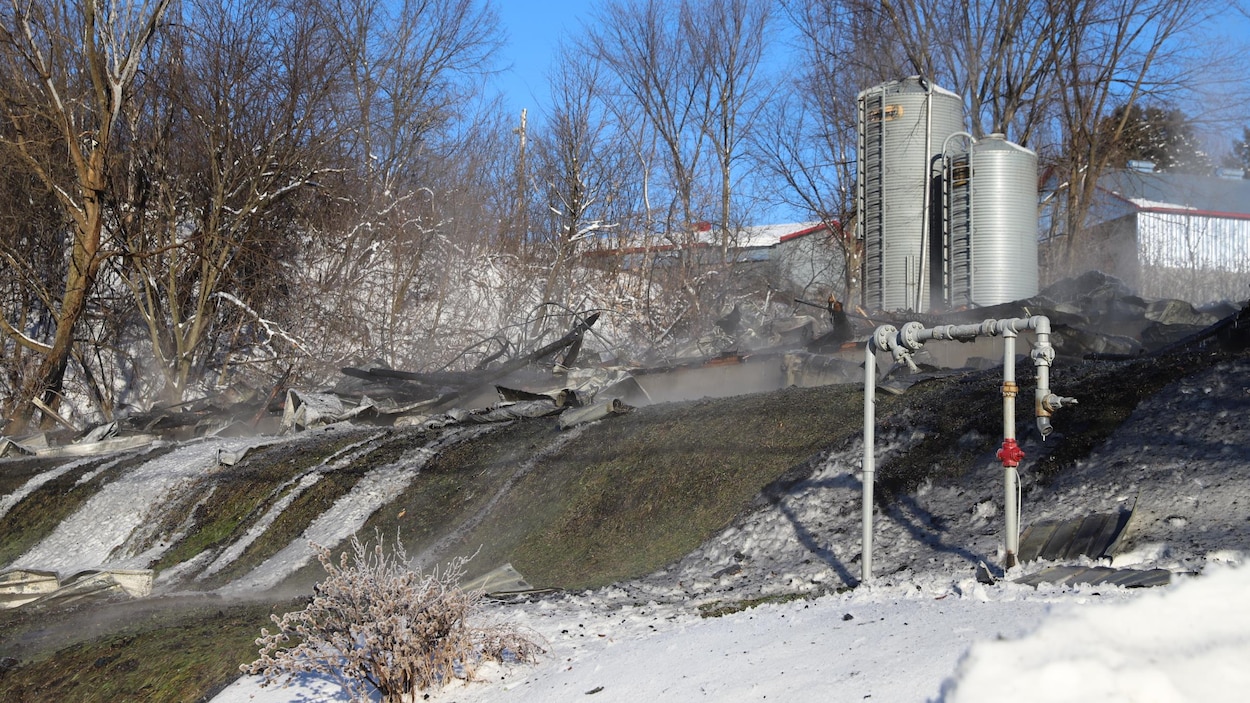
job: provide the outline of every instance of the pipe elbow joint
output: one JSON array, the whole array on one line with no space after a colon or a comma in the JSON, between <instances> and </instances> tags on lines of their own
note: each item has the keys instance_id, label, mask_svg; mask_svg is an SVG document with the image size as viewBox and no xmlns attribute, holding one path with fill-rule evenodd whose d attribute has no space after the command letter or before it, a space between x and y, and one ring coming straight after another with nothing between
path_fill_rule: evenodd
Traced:
<instances>
[{"instance_id":1,"label":"pipe elbow joint","mask_svg":"<svg viewBox=\"0 0 1250 703\"><path fill-rule=\"evenodd\" d=\"M1049 417L1045 416L1038 416L1036 419L1037 428L1043 440L1044 440L1054 431Z\"/></svg>"},{"instance_id":2,"label":"pipe elbow joint","mask_svg":"<svg viewBox=\"0 0 1250 703\"><path fill-rule=\"evenodd\" d=\"M1039 389L1036 400L1036 421L1038 430L1044 440L1054 431L1050 419L1054 412L1064 407L1077 404L1077 399L1070 397L1062 397Z\"/></svg>"}]
</instances>

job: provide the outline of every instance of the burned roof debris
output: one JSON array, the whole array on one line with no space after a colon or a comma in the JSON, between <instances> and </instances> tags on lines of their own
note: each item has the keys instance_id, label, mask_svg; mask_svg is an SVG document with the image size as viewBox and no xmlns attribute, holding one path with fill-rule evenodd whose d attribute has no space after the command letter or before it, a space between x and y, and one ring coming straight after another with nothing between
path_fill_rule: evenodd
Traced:
<instances>
[{"instance_id":1,"label":"burned roof debris","mask_svg":"<svg viewBox=\"0 0 1250 703\"><path fill-rule=\"evenodd\" d=\"M1226 303L1199 308L1180 300L1144 300L1113 276L1093 271L1055 283L1028 299L986 307L973 307L936 314L850 312L833 296L823 303L795 299L791 315L757 320L736 303L715 325L710 337L698 339L667 360L647 364L582 355L584 337L601 317L598 312L581 315L561 337L528 353L505 359L502 350L486 358L472 371L414 371L390 368L380 360L341 368L341 377L327 389L286 388L284 378L268 392L232 389L217 395L135 413L82 433L63 429L26 436L0 438L0 457L29 454L59 456L105 453L158 441L198 437L289 433L340 422L439 427L457 423L496 422L561 414L576 407L579 416L610 417L632 406L677 400L860 381L860 348L875 326L890 323L961 324L992 318L1045 315L1053 322L1052 340L1060 357L1119 360L1219 348L1237 350L1250 346L1250 306ZM918 361L926 374L995 366L995 354L976 341L927 351ZM802 307L823 310L823 316L801 314ZM901 393L914 379L894 379Z\"/></svg>"}]
</instances>

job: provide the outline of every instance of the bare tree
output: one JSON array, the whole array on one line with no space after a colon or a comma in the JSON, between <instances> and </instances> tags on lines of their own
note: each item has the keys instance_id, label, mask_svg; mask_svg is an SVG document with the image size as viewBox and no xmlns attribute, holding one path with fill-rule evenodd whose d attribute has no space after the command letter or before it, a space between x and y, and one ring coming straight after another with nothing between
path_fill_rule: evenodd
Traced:
<instances>
[{"instance_id":1,"label":"bare tree","mask_svg":"<svg viewBox=\"0 0 1250 703\"><path fill-rule=\"evenodd\" d=\"M973 0L961 4L923 0L890 0L880 3L880 12L888 21L878 41L899 43L909 62L911 71L945 85L964 97L974 137L989 133L1004 133L1026 144L1039 122L1046 117L1046 95L1054 75L1052 45L1065 41L1062 27L1049 0L1015 0L997 1Z\"/></svg>"},{"instance_id":2,"label":"bare tree","mask_svg":"<svg viewBox=\"0 0 1250 703\"><path fill-rule=\"evenodd\" d=\"M387 190L420 182L428 165L423 157L449 125L466 115L465 103L472 100L477 89L475 78L489 72L501 39L494 11L471 0L403 0L397 4L375 0L328 0L317 8L337 53L344 57L344 82L339 86L335 109L338 122L352 128L341 132L343 152L352 157L361 175L367 175L371 198Z\"/></svg>"},{"instance_id":3,"label":"bare tree","mask_svg":"<svg viewBox=\"0 0 1250 703\"><path fill-rule=\"evenodd\" d=\"M74 345L76 329L83 318L102 263L110 253L104 242L104 204L101 197L106 188L116 132L132 83L171 0L151 0L26 3L13 1L0 10L0 61L4 61L0 105L6 125L0 144L17 157L56 197L72 226L72 237L65 248L64 284L51 315L55 328L42 338L33 337L0 315L0 326L17 344L44 357L36 370L25 378L12 412L12 430L26 425L40 405L53 414L60 402L60 391ZM71 165L67 173L56 166L66 160Z\"/></svg>"},{"instance_id":4,"label":"bare tree","mask_svg":"<svg viewBox=\"0 0 1250 703\"><path fill-rule=\"evenodd\" d=\"M137 174L151 169L161 177L145 187L153 193L140 199L134 184L118 188L117 233L127 256L118 259L117 276L130 291L162 375L164 400L177 403L211 363L222 364L231 351L215 346L230 336L263 343L271 340L272 324L257 318L267 307L278 308L286 277L282 271L304 222L300 204L319 177L337 168L329 147L334 128L329 109L332 85L341 70L323 30L311 15L289 10L283 2L243 3L217 0L198 0L183 6L185 22L165 46L163 79L153 81L146 112L135 112Z\"/></svg>"},{"instance_id":5,"label":"bare tree","mask_svg":"<svg viewBox=\"0 0 1250 703\"><path fill-rule=\"evenodd\" d=\"M660 147L658 159L649 166L662 170L669 195L659 209L662 214L656 224L671 238L678 238L700 218L696 190L704 153L706 134L702 128L709 101L708 83L690 43L682 31L682 19L692 12L689 3L670 4L651 0L620 0L606 4L598 16L599 28L588 36L588 53L607 67L614 77L619 94L615 96L614 109L619 112L639 112L646 119L636 125L647 130L630 136L637 144L644 145L650 135L654 135ZM659 196L659 189L651 189L651 196Z\"/></svg>"},{"instance_id":6,"label":"bare tree","mask_svg":"<svg viewBox=\"0 0 1250 703\"><path fill-rule=\"evenodd\" d=\"M554 304L561 311L571 302L568 298L575 286L569 275L576 256L587 240L599 237L620 223L613 220L613 201L619 197L619 180L628 168L627 155L612 138L610 121L602 101L604 78L601 63L569 61L559 61L551 76L552 109L544 128L535 133L532 141L533 175L537 190L536 209L530 220L534 225L533 239L540 248L536 257L545 270L541 302ZM546 329L546 307L535 319L533 330ZM560 51L564 56L573 56L577 49L566 47Z\"/></svg>"},{"instance_id":7,"label":"bare tree","mask_svg":"<svg viewBox=\"0 0 1250 703\"><path fill-rule=\"evenodd\" d=\"M36 339L44 338L54 330L55 291L61 282L63 267L61 256L68 228L63 209L43 182L31 173L24 162L8 151L0 151L0 248L0 310L5 311L6 323ZM0 335L0 366L4 369L0 382L0 395L14 401L27 376L35 372L43 355L19 344L10 335ZM6 401L0 410L6 417L13 411Z\"/></svg>"},{"instance_id":8,"label":"bare tree","mask_svg":"<svg viewBox=\"0 0 1250 703\"><path fill-rule=\"evenodd\" d=\"M889 76L889 62L860 61L858 48L878 35L873 24L881 22L874 8L852 3L816 2L788 2L783 5L791 24L800 35L804 48L793 68L793 78L785 83L783 92L768 104L767 115L752 136L752 154L774 185L774 198L821 221L829 232L827 245L839 254L840 261L835 263L842 285L830 293L845 301L851 300L858 290L861 248L855 238L846 236L854 217L856 126L856 94L862 89ZM870 52L877 58L889 56L887 44L882 53Z\"/></svg>"},{"instance_id":9,"label":"bare tree","mask_svg":"<svg viewBox=\"0 0 1250 703\"><path fill-rule=\"evenodd\" d=\"M653 256L647 272L648 291L645 297L656 336L663 336L679 322L695 328L707 322L708 303L718 302L729 275L731 241L745 218L750 167L743 147L768 95L760 71L771 15L769 4L750 0L713 0L664 3L653 0L622 0L606 4L597 15L597 24L587 35L584 52L603 65L612 79L609 103L621 138L629 140L638 165L646 224L639 230L664 238L666 257ZM714 229L719 246L709 251L706 233ZM666 302L657 306L656 291L663 291Z\"/></svg>"},{"instance_id":10,"label":"bare tree","mask_svg":"<svg viewBox=\"0 0 1250 703\"><path fill-rule=\"evenodd\" d=\"M1186 87L1190 65L1184 58L1194 37L1193 30L1209 19L1217 7L1205 0L1116 0L1112 2L1065 1L1051 5L1057 20L1049 51L1056 72L1055 115L1063 134L1053 162L1058 182L1054 203L1059 212L1050 219L1056 229L1049 236L1061 237L1055 269L1070 272L1086 236L1086 221L1095 198L1098 178L1115 157L1117 144L1128 126L1133 107L1147 96L1165 97ZM1123 107L1118 120L1104 121L1118 107Z\"/></svg>"},{"instance_id":11,"label":"bare tree","mask_svg":"<svg viewBox=\"0 0 1250 703\"><path fill-rule=\"evenodd\" d=\"M695 278L697 249L695 225L702 217L704 192L697 189L706 154L706 133L702 127L709 100L708 83L698 67L695 52L682 33L682 17L689 13L689 3L665 3L654 0L620 0L603 5L597 16L597 26L586 34L584 53L604 66L612 79L607 103L620 130L619 138L627 140L633 150L643 194L643 221L633 240L650 250L653 237L663 242L664 256L652 256L646 263L644 305L650 336L663 337L678 321L698 319L700 302Z\"/></svg>"},{"instance_id":12,"label":"bare tree","mask_svg":"<svg viewBox=\"0 0 1250 703\"><path fill-rule=\"evenodd\" d=\"M448 237L460 226L470 229L481 223L475 218L452 222L462 176L477 170L471 158L457 164L456 154L475 150L470 144L494 142L493 125L480 121L483 110L476 107L481 77L490 72L501 40L496 17L489 7L469 0L409 0L396 4L367 0L331 0L322 9L322 21L333 33L334 51L345 58L344 81L335 88L334 120L342 129L335 134L344 163L344 192L336 199L340 220L319 229L301 259L316 275L305 288L320 314L307 330L325 350L335 346L334 356L358 354L394 362L432 361L429 320L439 318L445 295L436 290L450 263L441 257L451 253ZM460 125L476 121L479 129L459 132ZM473 194L483 199L497 187Z\"/></svg>"},{"instance_id":13,"label":"bare tree","mask_svg":"<svg viewBox=\"0 0 1250 703\"><path fill-rule=\"evenodd\" d=\"M684 34L696 45L698 66L708 82L709 99L702 126L716 163L716 219L721 238L721 264L727 264L731 238L741 227L740 184L748 168L744 144L774 90L765 83L760 73L765 49L768 45L772 16L770 4L748 0L711 0L694 5L696 9L686 15Z\"/></svg>"}]
</instances>

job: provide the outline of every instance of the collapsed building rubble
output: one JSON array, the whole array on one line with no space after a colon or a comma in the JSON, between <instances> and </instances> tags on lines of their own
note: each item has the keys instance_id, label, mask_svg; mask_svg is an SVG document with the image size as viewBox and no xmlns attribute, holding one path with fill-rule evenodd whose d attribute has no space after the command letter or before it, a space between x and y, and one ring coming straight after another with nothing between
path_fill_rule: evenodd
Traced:
<instances>
[{"instance_id":1,"label":"collapsed building rubble","mask_svg":"<svg viewBox=\"0 0 1250 703\"><path fill-rule=\"evenodd\" d=\"M727 395L789 387L861 382L863 346L855 341L873 324L896 316L839 310L829 303L827 319L785 320L769 327L744 315L737 322L730 349L712 356L677 359L664 366L639 367L616 363L576 361L572 336L564 347L550 348L545 358L527 354L523 365L514 360L460 374L395 371L372 363L358 368L363 374L343 374L347 382L325 390L283 389L280 402L262 406L264 424L275 432L295 432L337 423L370 424L433 429L457 425L559 417L522 429L556 432L630 411L631 406L706 395ZM1046 314L1055 317L1053 340L1066 357L1133 358L1220 346L1243 350L1250 341L1250 308L1230 306L1200 310L1180 301L1145 301L1134 297L1114 279L1091 275L1067 284L1067 288L1003 306L956 311L927 319L942 322L983 319L992 315ZM0 443L8 451L54 456L53 452L110 451L115 442L162 441L190 431L219 432L254 422L259 394L241 402L233 413L222 399L196 401L98 426L74 443L57 444L46 435ZM897 392L902 392L917 379L996 362L973 342L941 346L957 353L918 359L927 373L898 382ZM67 586L32 571L14 591L24 598L35 588L42 595ZM751 345L779 329L808 331L778 347ZM242 460L246 447L237 452L217 450L216 466L231 466ZM838 329L846 341L812 343ZM102 577L80 584L79 590L92 590ZM179 426L171 419L182 415L192 424ZM366 392L354 382L366 380L373 386ZM32 565L47 568L41 560Z\"/></svg>"},{"instance_id":2,"label":"collapsed building rubble","mask_svg":"<svg viewBox=\"0 0 1250 703\"><path fill-rule=\"evenodd\" d=\"M98 455L143 447L157 441L158 437L154 434L142 433L130 433L122 436L106 435L101 436L92 432L75 441L62 444L54 443L48 433L36 433L18 438L0 437L0 457L36 455L47 458L56 458ZM116 423L107 423L99 427L111 428L116 433Z\"/></svg>"},{"instance_id":3,"label":"collapsed building rubble","mask_svg":"<svg viewBox=\"0 0 1250 703\"><path fill-rule=\"evenodd\" d=\"M149 569L128 570L124 569L90 570L74 574L63 580L55 572L27 569L15 569L0 573L0 608L35 607L69 604L86 599L143 598L151 594L153 583L153 571Z\"/></svg>"},{"instance_id":4,"label":"collapsed building rubble","mask_svg":"<svg viewBox=\"0 0 1250 703\"><path fill-rule=\"evenodd\" d=\"M196 437L288 433L341 422L436 428L461 423L500 422L526 417L562 415L562 428L623 412L632 406L683 399L768 391L791 386L812 386L860 382L862 343L877 325L917 320L925 324L966 324L986 319L1046 315L1052 322L1054 348L1065 358L1123 359L1205 349L1211 345L1242 349L1250 344L1250 309L1241 301L1197 309L1186 301L1141 299L1116 278L1094 271L1055 283L1031 298L999 305L933 314L851 312L833 297L822 303L797 300L789 316L763 318L736 305L714 325L713 338L696 340L665 362L642 365L614 359L607 362L582 358L583 337L599 320L599 312L579 317L563 336L531 352L501 361L497 352L469 371L410 371L390 368L380 361L340 368L341 378L329 389L284 388L285 378L268 392L239 390L137 413L74 437L66 430L0 439L0 457L16 455L67 456L115 451L155 442ZM1001 363L991 348L976 342L927 350L918 360L926 374L949 373L951 369L986 368ZM883 381L883 390L900 393L910 383L896 379ZM807 307L824 311L819 317L801 312Z\"/></svg>"}]
</instances>

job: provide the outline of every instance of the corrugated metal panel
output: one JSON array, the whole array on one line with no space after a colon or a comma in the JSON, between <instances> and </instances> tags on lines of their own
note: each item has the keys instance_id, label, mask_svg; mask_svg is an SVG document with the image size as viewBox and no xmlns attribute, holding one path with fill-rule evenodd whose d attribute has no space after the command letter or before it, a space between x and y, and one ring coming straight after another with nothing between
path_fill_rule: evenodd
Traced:
<instances>
[{"instance_id":1,"label":"corrugated metal panel","mask_svg":"<svg viewBox=\"0 0 1250 703\"><path fill-rule=\"evenodd\" d=\"M1219 271L1250 272L1250 221L1170 213L1143 212L1138 214L1138 242L1140 262L1144 265Z\"/></svg>"},{"instance_id":2,"label":"corrugated metal panel","mask_svg":"<svg viewBox=\"0 0 1250 703\"><path fill-rule=\"evenodd\" d=\"M1055 566L1015 580L1013 582L1036 587L1044 583L1060 586L1081 584L1098 585L1110 585L1130 588L1163 586L1171 582L1171 573L1164 569L1141 570L1115 569L1109 567Z\"/></svg>"},{"instance_id":3,"label":"corrugated metal panel","mask_svg":"<svg viewBox=\"0 0 1250 703\"><path fill-rule=\"evenodd\" d=\"M1183 299L1198 305L1221 300L1241 301L1247 297L1247 281L1250 276L1250 221L1209 216L1174 213L1142 212L1137 214L1137 293L1145 297Z\"/></svg>"},{"instance_id":4,"label":"corrugated metal panel","mask_svg":"<svg viewBox=\"0 0 1250 703\"><path fill-rule=\"evenodd\" d=\"M1021 535L1018 553L1020 561L1025 562L1040 559L1053 561L1068 560L1086 556L1096 559L1106 557L1107 552L1127 523L1131 515L1130 510L1117 513L1097 514L1063 521L1045 522L1029 526Z\"/></svg>"},{"instance_id":5,"label":"corrugated metal panel","mask_svg":"<svg viewBox=\"0 0 1250 703\"><path fill-rule=\"evenodd\" d=\"M972 149L972 241L970 254L972 273L971 302L984 306L1020 300L1037 294L1039 285L1037 239L1037 156L1034 152L1007 141L999 135L992 135L977 142Z\"/></svg>"}]
</instances>

